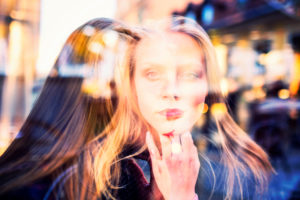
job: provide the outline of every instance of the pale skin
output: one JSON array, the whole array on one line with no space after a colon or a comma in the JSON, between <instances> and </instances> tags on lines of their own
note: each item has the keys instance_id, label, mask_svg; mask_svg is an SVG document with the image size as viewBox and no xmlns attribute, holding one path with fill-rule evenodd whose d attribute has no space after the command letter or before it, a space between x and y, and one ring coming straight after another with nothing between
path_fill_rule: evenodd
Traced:
<instances>
[{"instance_id":1,"label":"pale skin","mask_svg":"<svg viewBox=\"0 0 300 200\"><path fill-rule=\"evenodd\" d=\"M192 200L195 196L195 186L200 167L200 163L196 146L194 145L190 131L201 114L204 102L208 89L206 76L205 72L203 51L198 43L188 35L182 33L168 32L161 34L154 35L139 42L136 49L135 58L136 62L135 68L134 79L139 108L143 117L148 124L150 128L146 134L146 143L150 153L152 165L152 170L155 181L155 188L157 187L165 200ZM181 112L180 117L173 119L167 118L165 114L160 114L167 109L177 109ZM169 132L173 132L173 137L167 137L164 135ZM177 148L173 148L176 143Z\"/></svg>"},{"instance_id":2,"label":"pale skin","mask_svg":"<svg viewBox=\"0 0 300 200\"><path fill-rule=\"evenodd\" d=\"M156 147L153 139L150 133L147 132L146 140L151 157L153 172L157 186L165 199L176 200L176 199L180 200L189 199L193 200L195 196L195 186L197 178L199 172L200 164L198 157L197 148L194 146L191 134L187 132L181 135L182 148L182 152L170 155L169 153L171 150L171 143L165 139L161 138L162 146L162 156Z\"/></svg>"}]
</instances>

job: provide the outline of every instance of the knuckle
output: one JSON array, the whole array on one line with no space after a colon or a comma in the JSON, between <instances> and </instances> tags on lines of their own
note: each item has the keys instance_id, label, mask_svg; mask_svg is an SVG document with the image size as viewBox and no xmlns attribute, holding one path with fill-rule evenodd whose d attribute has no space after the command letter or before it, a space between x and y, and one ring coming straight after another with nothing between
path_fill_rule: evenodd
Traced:
<instances>
[{"instance_id":1,"label":"knuckle","mask_svg":"<svg viewBox=\"0 0 300 200\"><path fill-rule=\"evenodd\" d=\"M196 146L193 146L192 149L192 153L194 154L198 154L198 150Z\"/></svg>"},{"instance_id":2,"label":"knuckle","mask_svg":"<svg viewBox=\"0 0 300 200\"><path fill-rule=\"evenodd\" d=\"M196 166L199 168L201 165L200 161L198 159L196 162Z\"/></svg>"}]
</instances>

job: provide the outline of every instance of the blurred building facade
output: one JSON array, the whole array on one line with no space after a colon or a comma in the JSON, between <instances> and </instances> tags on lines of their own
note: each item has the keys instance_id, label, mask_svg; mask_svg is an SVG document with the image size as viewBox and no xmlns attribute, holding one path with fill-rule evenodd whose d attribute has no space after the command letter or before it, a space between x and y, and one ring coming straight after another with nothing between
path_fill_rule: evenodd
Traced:
<instances>
[{"instance_id":1,"label":"blurred building facade","mask_svg":"<svg viewBox=\"0 0 300 200\"><path fill-rule=\"evenodd\" d=\"M117 0L117 7L116 18L131 24L141 24L145 23L150 20L154 20L161 19L165 17L171 16L173 11L176 10L184 11L185 7L188 3L200 4L205 0L163 0L165 1L157 0Z\"/></svg>"},{"instance_id":2,"label":"blurred building facade","mask_svg":"<svg viewBox=\"0 0 300 200\"><path fill-rule=\"evenodd\" d=\"M1 130L0 139L0 155L2 147L6 147L8 142L14 137L14 133L19 129L21 124L28 113L32 103L31 89L34 81L35 74L36 60L38 52L39 24L40 6L40 0L8 0L4 1L0 1L0 83L0 114L1 112L0 125Z\"/></svg>"},{"instance_id":3,"label":"blurred building facade","mask_svg":"<svg viewBox=\"0 0 300 200\"><path fill-rule=\"evenodd\" d=\"M241 0L228 0L226 1L213 0L198 4L189 4L183 12L174 11L173 14L176 14L194 18L209 32L216 47L217 53L224 55L220 55L221 65L223 73L239 80L241 84L252 85L253 81L255 75L264 75L264 78L267 83L272 82L277 79L283 79L288 82L295 79L294 75L296 71L293 48L293 38L296 38L300 29L299 22L300 18L298 1L273 1L257 0L253 1ZM242 58L237 54L249 55ZM227 60L223 57L227 57ZM241 74L238 73L245 72Z\"/></svg>"},{"instance_id":4,"label":"blurred building facade","mask_svg":"<svg viewBox=\"0 0 300 200\"><path fill-rule=\"evenodd\" d=\"M80 0L75 2L72 0L1 0L0 3L0 156L3 151L17 134L21 126L31 109L43 86L44 81L52 67L65 41L71 32L84 23L94 18L103 17L108 17L113 18L115 14L115 1L95 0Z\"/></svg>"},{"instance_id":5,"label":"blurred building facade","mask_svg":"<svg viewBox=\"0 0 300 200\"><path fill-rule=\"evenodd\" d=\"M249 128L249 121L251 117L247 108L247 104L252 102L265 100L268 96L274 84L281 82L282 86L273 97L281 99L294 99L299 96L300 72L299 48L300 24L300 5L298 1L289 0L285 1L274 1L257 0L253 1L245 0L229 0L225 1L215 0L207 0L200 4L189 3L184 11L174 11L172 15L180 15L192 18L200 23L209 34L215 46L222 74L224 78L223 87L225 94L232 94L243 91L240 95L235 95L236 102L231 103L234 108L234 114L243 128Z\"/></svg>"}]
</instances>

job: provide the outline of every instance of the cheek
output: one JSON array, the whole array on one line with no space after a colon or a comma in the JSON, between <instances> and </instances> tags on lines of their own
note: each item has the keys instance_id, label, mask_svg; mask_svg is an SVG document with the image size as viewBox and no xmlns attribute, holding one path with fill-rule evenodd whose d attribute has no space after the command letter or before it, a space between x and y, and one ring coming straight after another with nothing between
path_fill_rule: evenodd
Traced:
<instances>
[{"instance_id":1,"label":"cheek","mask_svg":"<svg viewBox=\"0 0 300 200\"><path fill-rule=\"evenodd\" d=\"M207 96L203 95L198 95L194 96L192 104L192 112L194 117L192 118L197 118L201 116L202 114L203 109L204 105L205 97Z\"/></svg>"},{"instance_id":2,"label":"cheek","mask_svg":"<svg viewBox=\"0 0 300 200\"><path fill-rule=\"evenodd\" d=\"M199 105L204 103L206 97L208 92L207 87L207 85L206 84L202 84L200 87L199 85L194 88L198 88L190 92L189 98L191 101L191 105L194 107L198 107ZM202 89L199 89L200 88Z\"/></svg>"},{"instance_id":3,"label":"cheek","mask_svg":"<svg viewBox=\"0 0 300 200\"><path fill-rule=\"evenodd\" d=\"M153 106L153 103L151 103L151 96L147 89L147 88L144 87L144 84L140 84L136 86L136 90L137 104L139 110L142 116L146 119L148 119L151 112L150 112Z\"/></svg>"},{"instance_id":4,"label":"cheek","mask_svg":"<svg viewBox=\"0 0 300 200\"><path fill-rule=\"evenodd\" d=\"M193 101L194 105L196 105L196 106L204 102L205 101L206 93L197 93L199 94L195 95L193 99L194 99L194 103Z\"/></svg>"},{"instance_id":5,"label":"cheek","mask_svg":"<svg viewBox=\"0 0 300 200\"><path fill-rule=\"evenodd\" d=\"M206 87L203 88L202 86L202 89L192 93L190 99L191 100L190 102L191 108L193 111L195 115L197 115L198 118L202 113L203 109L205 100L206 97L208 92Z\"/></svg>"}]
</instances>

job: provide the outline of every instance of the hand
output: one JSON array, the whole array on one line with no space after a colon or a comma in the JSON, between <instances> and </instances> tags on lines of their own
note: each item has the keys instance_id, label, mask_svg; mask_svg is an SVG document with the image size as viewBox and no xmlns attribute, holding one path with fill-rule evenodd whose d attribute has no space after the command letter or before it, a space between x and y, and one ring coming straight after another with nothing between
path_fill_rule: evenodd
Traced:
<instances>
[{"instance_id":1,"label":"hand","mask_svg":"<svg viewBox=\"0 0 300 200\"><path fill-rule=\"evenodd\" d=\"M190 133L185 133L180 136L175 136L172 140L164 136L160 135L160 139L162 151L162 157L160 154L155 144L152 136L150 132L146 132L146 142L150 153L152 164L152 169L156 184L163 196L167 200L188 200L192 200L195 196L195 186L197 179L199 171L200 165L197 149L194 144ZM181 150L178 150L178 145L181 139L182 146L181 144ZM174 142L177 146L174 149ZM172 142L173 144L173 152L172 149Z\"/></svg>"}]
</instances>

